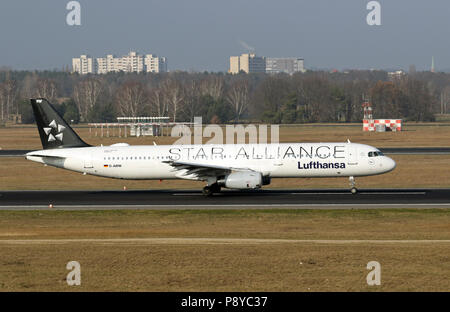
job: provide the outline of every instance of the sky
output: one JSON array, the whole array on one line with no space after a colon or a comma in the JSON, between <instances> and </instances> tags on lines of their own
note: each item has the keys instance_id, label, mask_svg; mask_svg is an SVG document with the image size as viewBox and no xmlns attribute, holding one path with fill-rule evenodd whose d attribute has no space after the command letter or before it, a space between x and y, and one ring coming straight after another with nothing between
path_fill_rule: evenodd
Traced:
<instances>
[{"instance_id":1,"label":"sky","mask_svg":"<svg viewBox=\"0 0 450 312\"><path fill-rule=\"evenodd\" d=\"M0 66L6 66L19 70L31 70L60 69L66 65L71 65L71 59L82 54L100 57L110 54L121 56L132 50L142 54L150 53L167 57L169 70L208 71L227 71L230 56L247 52L246 46L252 47L258 55L269 57L303 57L307 69L408 69L413 63L418 70L429 70L434 55L436 70L450 70L450 0L379 0L381 7L381 26L368 26L366 18L370 11L366 7L370 0L159 0L79 0L81 25L69 26L66 21L68 0L0 0Z\"/></svg>"}]
</instances>

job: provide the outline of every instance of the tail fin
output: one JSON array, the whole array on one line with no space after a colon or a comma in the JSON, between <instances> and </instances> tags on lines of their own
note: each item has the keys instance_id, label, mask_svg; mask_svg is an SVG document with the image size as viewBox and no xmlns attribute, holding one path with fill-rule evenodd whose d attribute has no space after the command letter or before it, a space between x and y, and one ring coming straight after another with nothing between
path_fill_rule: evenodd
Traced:
<instances>
[{"instance_id":1,"label":"tail fin","mask_svg":"<svg viewBox=\"0 0 450 312\"><path fill-rule=\"evenodd\" d=\"M39 99L31 99L31 103L37 125L43 148L44 149L62 148L71 147L86 147L90 146L81 139L59 114L51 104L45 99L37 98Z\"/></svg>"}]
</instances>

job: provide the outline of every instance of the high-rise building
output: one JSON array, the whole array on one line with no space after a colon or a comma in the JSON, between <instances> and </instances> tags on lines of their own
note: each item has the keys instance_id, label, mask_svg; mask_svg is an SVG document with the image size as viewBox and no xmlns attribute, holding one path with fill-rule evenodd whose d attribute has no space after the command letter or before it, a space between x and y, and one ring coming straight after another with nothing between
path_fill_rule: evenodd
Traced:
<instances>
[{"instance_id":1,"label":"high-rise building","mask_svg":"<svg viewBox=\"0 0 450 312\"><path fill-rule=\"evenodd\" d=\"M96 71L94 62L93 58L88 55L81 55L80 58L73 58L72 61L72 66L73 72L77 72L80 74L84 74L95 73Z\"/></svg>"},{"instance_id":2,"label":"high-rise building","mask_svg":"<svg viewBox=\"0 0 450 312\"><path fill-rule=\"evenodd\" d=\"M233 74L237 74L241 71L248 73L264 73L266 69L266 64L265 57L260 57L253 53L247 53L240 56L230 56L230 65L229 72Z\"/></svg>"},{"instance_id":3,"label":"high-rise building","mask_svg":"<svg viewBox=\"0 0 450 312\"><path fill-rule=\"evenodd\" d=\"M304 59L292 57L288 58L278 58L266 57L266 73L283 73L292 74L296 72L305 72L304 65Z\"/></svg>"},{"instance_id":4,"label":"high-rise building","mask_svg":"<svg viewBox=\"0 0 450 312\"><path fill-rule=\"evenodd\" d=\"M230 56L230 62L229 73L236 74L242 71L248 73L285 73L292 74L296 72L304 72L304 58L297 58L293 57L287 58L258 57L253 53L247 53L240 56Z\"/></svg>"},{"instance_id":5,"label":"high-rise building","mask_svg":"<svg viewBox=\"0 0 450 312\"><path fill-rule=\"evenodd\" d=\"M158 57L155 55L150 54L144 55L140 55L132 50L131 52L124 56L120 57L114 57L114 55L110 54L105 57L95 59L83 55L79 58L72 58L72 64L73 72L77 72L81 74L93 73L104 74L110 72L117 72L121 71L126 72L155 72L155 73L167 71L167 61L165 57Z\"/></svg>"},{"instance_id":6,"label":"high-rise building","mask_svg":"<svg viewBox=\"0 0 450 312\"><path fill-rule=\"evenodd\" d=\"M161 72L165 72L167 71L167 67L166 58L164 57L158 57L154 55L150 54L146 54L144 58L144 65L146 72L154 72L156 73Z\"/></svg>"}]
</instances>

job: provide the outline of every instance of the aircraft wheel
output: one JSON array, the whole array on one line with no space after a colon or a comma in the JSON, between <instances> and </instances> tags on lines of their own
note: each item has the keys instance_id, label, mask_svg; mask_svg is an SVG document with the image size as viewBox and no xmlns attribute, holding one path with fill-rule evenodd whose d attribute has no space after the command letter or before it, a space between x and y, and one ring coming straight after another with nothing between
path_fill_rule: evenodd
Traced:
<instances>
[{"instance_id":1,"label":"aircraft wheel","mask_svg":"<svg viewBox=\"0 0 450 312\"><path fill-rule=\"evenodd\" d=\"M203 194L207 196L211 196L213 193L213 192L210 186L205 186L203 189Z\"/></svg>"}]
</instances>

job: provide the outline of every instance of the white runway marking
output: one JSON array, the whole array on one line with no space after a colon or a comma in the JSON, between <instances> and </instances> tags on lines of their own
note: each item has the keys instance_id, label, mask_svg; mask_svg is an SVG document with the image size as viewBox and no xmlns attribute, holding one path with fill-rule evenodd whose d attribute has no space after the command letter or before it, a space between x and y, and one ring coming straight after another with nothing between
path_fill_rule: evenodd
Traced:
<instances>
[{"instance_id":1,"label":"white runway marking","mask_svg":"<svg viewBox=\"0 0 450 312\"><path fill-rule=\"evenodd\" d=\"M445 209L450 208L450 203L425 203L407 204L403 203L395 204L350 204L329 204L324 204L220 204L216 205L206 204L177 204L173 205L169 204L165 204L121 205L61 205L53 204L53 208L49 208L48 205L26 205L0 206L0 210L60 210L109 210L132 209L176 210L196 209L213 210L221 209L256 210L275 209L279 208L286 209L301 209L334 210L357 209L432 209L441 208Z\"/></svg>"},{"instance_id":2,"label":"white runway marking","mask_svg":"<svg viewBox=\"0 0 450 312\"><path fill-rule=\"evenodd\" d=\"M412 244L450 244L450 240L366 240L312 239L305 240L293 239L256 239L234 238L118 238L116 239L22 239L0 240L0 245L35 245L58 244L88 243L99 244L171 244L175 245L206 244L211 244L215 245L220 244L234 244L238 245L253 244L334 244L332 245L341 244Z\"/></svg>"},{"instance_id":3,"label":"white runway marking","mask_svg":"<svg viewBox=\"0 0 450 312\"><path fill-rule=\"evenodd\" d=\"M374 195L372 194L381 195L424 195L427 193L425 192L367 192L362 191L358 192L358 195ZM290 195L347 195L356 196L349 191L348 192L348 193L321 193L290 193Z\"/></svg>"}]
</instances>

